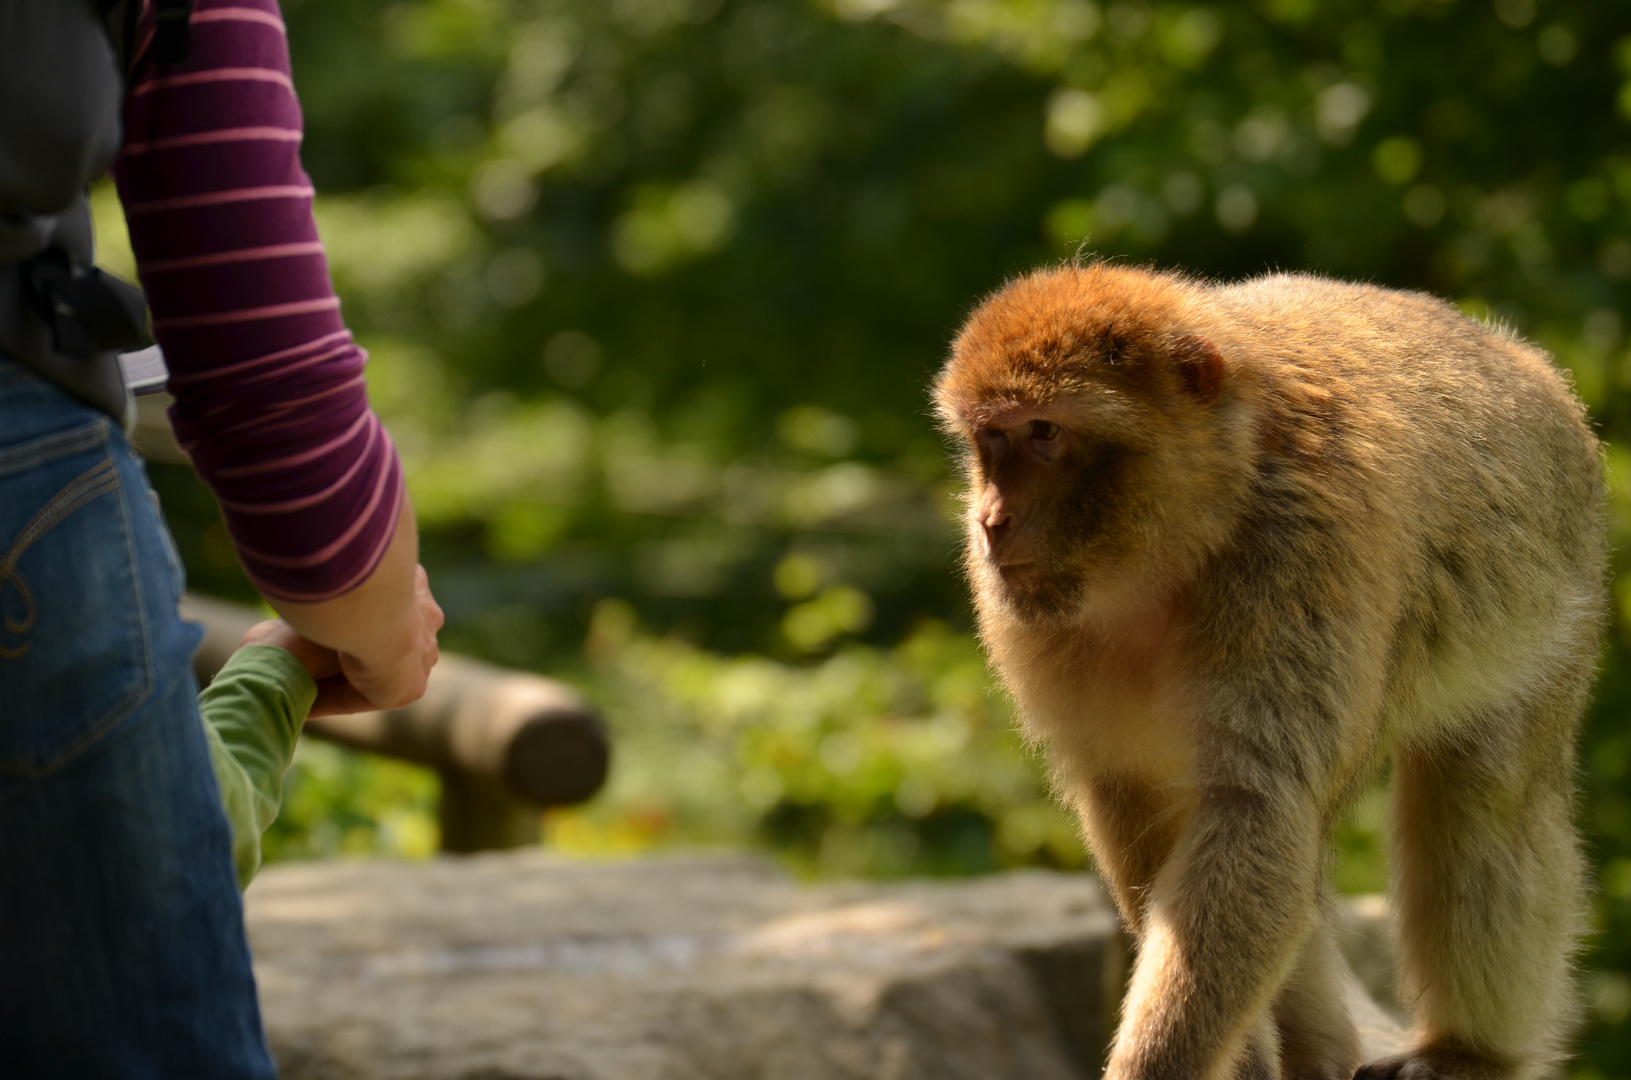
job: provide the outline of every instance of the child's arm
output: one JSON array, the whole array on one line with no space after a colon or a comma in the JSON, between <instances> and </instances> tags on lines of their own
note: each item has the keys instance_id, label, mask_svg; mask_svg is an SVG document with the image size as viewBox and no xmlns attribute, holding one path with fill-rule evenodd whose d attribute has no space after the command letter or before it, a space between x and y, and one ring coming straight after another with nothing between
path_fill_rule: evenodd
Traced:
<instances>
[{"instance_id":1,"label":"child's arm","mask_svg":"<svg viewBox=\"0 0 1631 1080\"><path fill-rule=\"evenodd\" d=\"M283 777L289 765L300 729L318 698L318 679L332 676L339 670L335 654L300 638L289 625L280 620L260 623L246 634L243 643L200 696L200 708L222 802L233 831L233 855L241 887L247 886L261 863L261 837L280 809Z\"/></svg>"}]
</instances>

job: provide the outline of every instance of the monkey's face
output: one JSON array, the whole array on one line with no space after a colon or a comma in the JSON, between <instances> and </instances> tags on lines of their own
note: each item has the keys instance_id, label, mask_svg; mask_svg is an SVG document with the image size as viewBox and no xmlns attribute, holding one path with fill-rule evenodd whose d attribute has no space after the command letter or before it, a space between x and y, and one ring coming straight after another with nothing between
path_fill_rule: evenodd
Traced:
<instances>
[{"instance_id":1,"label":"monkey's face","mask_svg":"<svg viewBox=\"0 0 1631 1080\"><path fill-rule=\"evenodd\" d=\"M1115 563L1127 546L1125 493L1138 455L1131 447L1096 435L1067 411L1022 408L990 417L969 432L969 568L982 592L1001 599L1015 614L1028 619L1068 617L1082 602L1085 587L1098 571Z\"/></svg>"},{"instance_id":2,"label":"monkey's face","mask_svg":"<svg viewBox=\"0 0 1631 1080\"><path fill-rule=\"evenodd\" d=\"M1172 280L1109 266L1045 270L1015 281L983 302L961 330L935 389L938 412L963 451L969 484L968 569L980 603L1024 620L1070 620L1087 612L1096 597L1130 587L1170 588L1174 581L1147 582L1151 565L1176 573L1207 539L1221 491L1218 479L1241 473L1239 442L1221 422L1228 366L1183 300L1188 294Z\"/></svg>"}]
</instances>

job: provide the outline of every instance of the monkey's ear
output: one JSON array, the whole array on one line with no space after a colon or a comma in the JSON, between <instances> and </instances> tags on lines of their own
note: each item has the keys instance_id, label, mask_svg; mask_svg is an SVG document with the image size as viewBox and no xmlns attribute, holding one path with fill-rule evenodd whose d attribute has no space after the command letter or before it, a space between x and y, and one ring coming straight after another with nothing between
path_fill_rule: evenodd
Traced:
<instances>
[{"instance_id":1,"label":"monkey's ear","mask_svg":"<svg viewBox=\"0 0 1631 1080\"><path fill-rule=\"evenodd\" d=\"M1214 404L1221 395L1226 374L1223 356L1213 343L1197 335L1184 335L1173 344L1173 354L1176 368L1189 390L1205 404Z\"/></svg>"}]
</instances>

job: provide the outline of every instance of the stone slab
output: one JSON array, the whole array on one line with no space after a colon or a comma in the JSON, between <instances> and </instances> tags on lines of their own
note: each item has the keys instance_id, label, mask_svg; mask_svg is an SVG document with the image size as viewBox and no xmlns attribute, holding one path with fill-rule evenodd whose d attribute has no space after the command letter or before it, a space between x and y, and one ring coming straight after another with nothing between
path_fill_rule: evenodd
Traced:
<instances>
[{"instance_id":1,"label":"stone slab","mask_svg":"<svg viewBox=\"0 0 1631 1080\"><path fill-rule=\"evenodd\" d=\"M963 881L800 885L768 861L737 855L703 855L593 864L532 850L404 863L282 865L266 869L245 898L269 1038L286 1080L933 1080L1081 1080L1099 1073L1126 967L1125 951L1110 904L1091 875L1023 871ZM1360 916L1353 939L1367 947L1380 938Z\"/></svg>"}]
</instances>

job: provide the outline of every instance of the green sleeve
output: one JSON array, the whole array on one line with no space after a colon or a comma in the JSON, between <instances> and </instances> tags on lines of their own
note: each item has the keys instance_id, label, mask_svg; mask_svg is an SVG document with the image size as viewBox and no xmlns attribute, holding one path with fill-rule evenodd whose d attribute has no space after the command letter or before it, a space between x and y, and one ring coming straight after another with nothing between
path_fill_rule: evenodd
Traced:
<instances>
[{"instance_id":1,"label":"green sleeve","mask_svg":"<svg viewBox=\"0 0 1631 1080\"><path fill-rule=\"evenodd\" d=\"M232 828L234 860L241 888L247 886L261 863L261 835L276 817L280 807L283 776L290 762L299 732L314 702L318 688L310 675L289 652L270 645L251 645L238 649L201 695L199 704L222 802Z\"/></svg>"}]
</instances>

